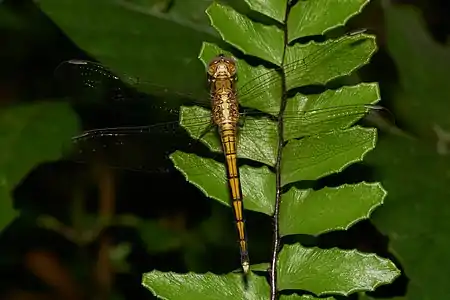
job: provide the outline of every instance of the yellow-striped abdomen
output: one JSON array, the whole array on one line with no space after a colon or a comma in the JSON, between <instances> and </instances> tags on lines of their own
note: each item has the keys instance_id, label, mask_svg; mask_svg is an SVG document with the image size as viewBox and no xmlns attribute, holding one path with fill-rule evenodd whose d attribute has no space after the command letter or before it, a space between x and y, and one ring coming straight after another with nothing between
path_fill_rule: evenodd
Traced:
<instances>
[{"instance_id":1,"label":"yellow-striped abdomen","mask_svg":"<svg viewBox=\"0 0 450 300\"><path fill-rule=\"evenodd\" d=\"M231 197L231 204L234 215L238 234L241 259L241 264L244 271L246 274L248 272L249 264L249 259L245 226L243 201L241 185L240 181L239 170L237 166L236 137L236 129L234 124L223 124L220 129L220 134L226 161L227 177L229 185Z\"/></svg>"}]
</instances>

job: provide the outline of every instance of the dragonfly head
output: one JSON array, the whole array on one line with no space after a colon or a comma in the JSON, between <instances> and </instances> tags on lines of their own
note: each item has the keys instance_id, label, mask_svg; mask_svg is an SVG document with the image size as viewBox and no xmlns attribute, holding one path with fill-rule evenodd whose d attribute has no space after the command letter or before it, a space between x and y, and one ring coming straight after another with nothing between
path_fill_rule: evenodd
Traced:
<instances>
[{"instance_id":1,"label":"dragonfly head","mask_svg":"<svg viewBox=\"0 0 450 300\"><path fill-rule=\"evenodd\" d=\"M235 77L236 73L236 63L234 59L226 56L222 54L219 54L218 56L211 60L211 61L208 65L208 74L212 80L217 79L232 79Z\"/></svg>"}]
</instances>

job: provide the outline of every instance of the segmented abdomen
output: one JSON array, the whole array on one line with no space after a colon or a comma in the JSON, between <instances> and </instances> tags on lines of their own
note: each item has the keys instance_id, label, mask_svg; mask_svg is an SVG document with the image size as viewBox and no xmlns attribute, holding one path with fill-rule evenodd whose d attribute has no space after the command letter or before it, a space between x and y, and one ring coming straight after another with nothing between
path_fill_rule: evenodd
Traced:
<instances>
[{"instance_id":1,"label":"segmented abdomen","mask_svg":"<svg viewBox=\"0 0 450 300\"><path fill-rule=\"evenodd\" d=\"M232 123L226 123L220 125L220 133L222 145L226 161L227 175L231 196L231 204L235 218L236 226L238 234L241 259L241 264L244 271L246 274L248 272L249 264L249 260L245 222L243 215L243 209L244 211L242 192L240 180L239 171L237 164L236 138L237 136L236 125Z\"/></svg>"}]
</instances>

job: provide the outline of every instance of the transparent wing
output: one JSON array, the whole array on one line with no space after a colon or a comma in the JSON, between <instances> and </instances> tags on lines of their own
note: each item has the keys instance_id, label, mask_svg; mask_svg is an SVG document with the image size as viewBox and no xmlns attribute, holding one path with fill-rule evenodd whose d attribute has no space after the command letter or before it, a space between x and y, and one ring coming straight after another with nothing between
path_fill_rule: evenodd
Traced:
<instances>
[{"instance_id":1,"label":"transparent wing","mask_svg":"<svg viewBox=\"0 0 450 300\"><path fill-rule=\"evenodd\" d=\"M335 67L329 63L339 61L341 55L365 58L372 49L362 47L371 41L371 37L360 32L350 33L338 39L327 41L323 43L312 42L308 44L292 46L287 53L284 66L268 70L263 67L252 67L241 61L238 61L238 98L240 103L245 106L259 109L266 112L275 111L274 106L269 106L264 103L281 99L282 81L279 72L283 71L286 77L287 89L314 84L324 84L331 79L347 74L354 66L348 62L344 63L349 68ZM113 101L136 101L136 91L144 91L153 95L171 99L174 104L189 103L209 107L209 94L207 88L201 97L186 93L176 93L167 88L133 77L127 74L115 74L110 70L98 63L84 60L69 60L60 64L55 72L56 77L65 85L70 85L69 89L85 98L107 103ZM302 57L298 57L298 53L302 53ZM268 106L272 109L263 109ZM161 105L169 105L165 103Z\"/></svg>"},{"instance_id":2,"label":"transparent wing","mask_svg":"<svg viewBox=\"0 0 450 300\"><path fill-rule=\"evenodd\" d=\"M275 68L269 71L262 67L252 67L238 60L238 98L241 105L259 109L266 112L276 111L279 106L279 100L281 99L283 87L288 90L310 85L323 85L331 80L348 74L365 62L366 62L374 50L374 43L373 38L369 35L360 32L356 33L351 33L338 39L332 40L328 40L323 43L312 43L295 45L287 49L284 66ZM280 74L283 71L285 78L285 85Z\"/></svg>"},{"instance_id":3,"label":"transparent wing","mask_svg":"<svg viewBox=\"0 0 450 300\"><path fill-rule=\"evenodd\" d=\"M348 128L364 117L374 112L387 110L385 108L373 105L347 105L347 106L324 108L301 111L286 111L284 117L284 133L283 137L284 141ZM259 112L251 112L242 116L243 122L243 126L238 127L238 156L242 158L246 158L264 163L268 165L274 165L277 149L278 141L277 120L271 116L267 114ZM200 115L203 114L206 122L208 111L202 108L194 107L182 111L181 123L193 138L202 138L202 140L212 151L221 152L221 145L216 132L210 132L203 136L201 136L207 126L197 123L197 118L190 118L183 119L183 115L191 116L196 115L201 119Z\"/></svg>"},{"instance_id":4,"label":"transparent wing","mask_svg":"<svg viewBox=\"0 0 450 300\"><path fill-rule=\"evenodd\" d=\"M130 91L120 79L106 68L97 63L81 60L70 60L61 63L55 70L54 75L61 90L77 100L86 101L106 102L130 100L134 98Z\"/></svg>"},{"instance_id":5,"label":"transparent wing","mask_svg":"<svg viewBox=\"0 0 450 300\"><path fill-rule=\"evenodd\" d=\"M82 134L72 139L72 144L67 145L69 159L83 163L90 163L101 162L114 168L142 171L154 173L163 173L167 172L171 165L167 158L169 154L178 149L191 152L200 147L193 147L192 144L199 146L199 143L195 143L177 122L170 122L168 123L148 126L105 128L86 131Z\"/></svg>"},{"instance_id":6,"label":"transparent wing","mask_svg":"<svg viewBox=\"0 0 450 300\"><path fill-rule=\"evenodd\" d=\"M103 103L120 102L135 102L144 99L143 92L147 93L160 98L170 98L174 103L174 107L183 103L193 103L199 105L209 105L209 98L206 89L204 95L200 100L192 94L186 93L178 93L174 92L168 88L144 81L126 74L116 74L106 67L98 63L90 61L74 59L62 62L56 69L54 73L56 79L63 89L68 92L71 97L76 97L76 101L86 102L86 101ZM171 103L163 102L157 103L158 104L167 106Z\"/></svg>"},{"instance_id":7,"label":"transparent wing","mask_svg":"<svg viewBox=\"0 0 450 300\"><path fill-rule=\"evenodd\" d=\"M172 149L184 149L189 152L193 144L198 145L176 121L148 126L107 128L88 131L74 139L73 152L77 161L87 161L91 159L105 159L109 165L121 168L143 170L154 172L166 169L167 158ZM209 96L206 89L204 99L193 99L188 95L171 93L165 88L122 74L118 76L98 63L81 60L71 60L62 63L54 72L57 78L67 90L81 101L105 103L134 103L143 98L138 90L150 90L163 97L178 97L189 99L189 103L202 104L208 103ZM283 68L288 89L303 85L315 83L325 83L329 78L340 76L339 72L328 72L324 78L314 77L317 66L327 65L327 60L336 60L336 53L350 51L355 45L364 41L368 36L354 34L335 40L330 40L322 44L313 43L305 46L303 58L295 60L296 56L287 56L286 63ZM296 138L335 129L348 127L368 112L380 109L366 105L352 105L354 106L330 107L306 110L291 109L285 113L285 140ZM262 103L281 98L281 78L279 74L280 69L248 68L239 68L238 92L240 104ZM245 149L260 146L263 142L272 145L277 136L275 121L259 111L249 111L244 116L244 127L240 128L239 147L240 156L271 164L274 150L272 146L258 157L251 157ZM181 124L188 130L190 135L197 139L211 124L210 110L199 110L197 115L188 114L181 117ZM221 148L216 134L212 132L204 136L203 141L213 149L219 152ZM277 115L278 111L269 105L263 109L258 106L249 105L272 115ZM152 100L148 103L163 110L168 108L166 103ZM170 113L179 114L178 108L169 107ZM138 107L141 112L147 111L146 107ZM147 124L154 121L153 117Z\"/></svg>"},{"instance_id":8,"label":"transparent wing","mask_svg":"<svg viewBox=\"0 0 450 300\"><path fill-rule=\"evenodd\" d=\"M222 150L217 129L211 130L210 112L206 109L194 106L183 108L180 122L169 122L147 126L107 128L86 131L81 135L74 138L72 147L74 160L80 162L87 162L91 160L100 160L113 167L151 172L166 172L171 166L169 159L170 154L177 150L198 154L218 159L222 158ZM368 105L351 105L347 106L311 110L300 113L287 111L284 118L284 140L288 140L347 128L371 112L385 109L381 107ZM274 165L278 143L277 120L268 114L257 112L251 112L242 116L243 123L238 129L238 157L254 160L269 165ZM209 148L202 146L198 138Z\"/></svg>"}]
</instances>

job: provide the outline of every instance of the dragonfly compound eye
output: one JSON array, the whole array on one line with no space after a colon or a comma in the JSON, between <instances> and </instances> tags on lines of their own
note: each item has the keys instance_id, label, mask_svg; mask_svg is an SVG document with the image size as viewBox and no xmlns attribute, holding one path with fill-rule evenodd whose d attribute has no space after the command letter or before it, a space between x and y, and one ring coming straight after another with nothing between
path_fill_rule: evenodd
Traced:
<instances>
[{"instance_id":1,"label":"dragonfly compound eye","mask_svg":"<svg viewBox=\"0 0 450 300\"><path fill-rule=\"evenodd\" d=\"M223 78L227 78L234 77L236 73L236 68L235 61L231 58L230 58L220 55L212 60L209 64L208 67L208 72L211 77L218 78L222 77Z\"/></svg>"}]
</instances>

